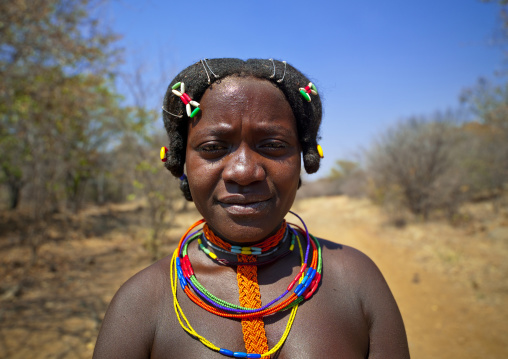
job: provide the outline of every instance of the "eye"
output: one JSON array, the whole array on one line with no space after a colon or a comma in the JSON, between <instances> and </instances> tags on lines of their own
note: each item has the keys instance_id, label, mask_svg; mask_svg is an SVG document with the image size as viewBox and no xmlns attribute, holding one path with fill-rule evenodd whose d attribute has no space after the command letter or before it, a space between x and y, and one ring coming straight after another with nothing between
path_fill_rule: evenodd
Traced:
<instances>
[{"instance_id":1,"label":"eye","mask_svg":"<svg viewBox=\"0 0 508 359\"><path fill-rule=\"evenodd\" d=\"M196 151L200 153L202 157L210 159L220 157L224 155L228 152L228 148L226 145L216 142L207 142L200 145L196 148Z\"/></svg>"},{"instance_id":2,"label":"eye","mask_svg":"<svg viewBox=\"0 0 508 359\"><path fill-rule=\"evenodd\" d=\"M289 148L289 144L283 141L279 140L270 140L262 143L259 147L260 151L270 156L282 156L286 154Z\"/></svg>"},{"instance_id":3,"label":"eye","mask_svg":"<svg viewBox=\"0 0 508 359\"><path fill-rule=\"evenodd\" d=\"M200 146L199 150L205 152L213 152L223 150L227 149L226 148L226 147L219 144L211 143L213 144L205 144L201 146Z\"/></svg>"}]
</instances>

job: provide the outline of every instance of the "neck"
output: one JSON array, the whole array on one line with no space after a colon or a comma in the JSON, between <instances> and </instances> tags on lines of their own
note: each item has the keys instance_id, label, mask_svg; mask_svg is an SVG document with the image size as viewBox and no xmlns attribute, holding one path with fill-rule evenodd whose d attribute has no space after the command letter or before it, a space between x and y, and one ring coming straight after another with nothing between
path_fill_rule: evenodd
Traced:
<instances>
[{"instance_id":1,"label":"neck","mask_svg":"<svg viewBox=\"0 0 508 359\"><path fill-rule=\"evenodd\" d=\"M275 234L252 246L247 246L243 244L232 244L215 235L211 229L206 224L203 228L203 234L200 240L200 248L212 258L219 263L225 265L236 265L240 264L255 265L259 265L269 263L289 253L293 246L291 246L293 240L289 230L285 220ZM241 254L254 256L256 260L250 263L244 263L240 257Z\"/></svg>"},{"instance_id":2,"label":"neck","mask_svg":"<svg viewBox=\"0 0 508 359\"><path fill-rule=\"evenodd\" d=\"M245 247L243 248L252 247L261 248L262 251L266 251L275 246L280 242L284 235L286 231L287 227L286 221L284 220L278 230L272 235L259 242L249 242L247 241L239 243L231 242L222 238L216 234L214 232L206 223L203 228L203 232L207 240L212 243L219 247L224 249L230 251L232 247ZM251 247L250 243L254 243Z\"/></svg>"},{"instance_id":3,"label":"neck","mask_svg":"<svg viewBox=\"0 0 508 359\"><path fill-rule=\"evenodd\" d=\"M249 238L243 238L239 241L230 240L226 238L216 231L206 223L203 227L203 231L207 239L216 245L222 248L229 250L233 247L259 247L264 248L267 244L267 243L280 241L284 234L286 230L287 225L286 220L283 220L279 226L268 236L261 240L249 240Z\"/></svg>"}]
</instances>

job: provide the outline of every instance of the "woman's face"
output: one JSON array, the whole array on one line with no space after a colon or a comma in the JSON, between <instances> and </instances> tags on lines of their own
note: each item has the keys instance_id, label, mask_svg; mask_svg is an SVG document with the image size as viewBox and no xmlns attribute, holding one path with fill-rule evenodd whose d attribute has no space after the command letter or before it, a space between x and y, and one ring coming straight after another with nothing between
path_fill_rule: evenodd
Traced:
<instances>
[{"instance_id":1,"label":"woman's face","mask_svg":"<svg viewBox=\"0 0 508 359\"><path fill-rule=\"evenodd\" d=\"M252 78L229 77L207 89L200 102L201 115L190 120L186 153L186 165L189 184L192 196L197 208L216 234L229 241L245 243L255 242L264 239L276 231L292 205L297 191L300 173L301 152L294 115L283 93L268 81Z\"/></svg>"}]
</instances>

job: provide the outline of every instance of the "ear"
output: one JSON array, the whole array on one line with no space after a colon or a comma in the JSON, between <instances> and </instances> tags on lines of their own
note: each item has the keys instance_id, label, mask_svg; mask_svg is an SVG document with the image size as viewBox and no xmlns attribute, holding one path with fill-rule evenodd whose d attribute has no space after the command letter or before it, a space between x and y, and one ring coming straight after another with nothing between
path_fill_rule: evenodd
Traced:
<instances>
[{"instance_id":1,"label":"ear","mask_svg":"<svg viewBox=\"0 0 508 359\"><path fill-rule=\"evenodd\" d=\"M184 196L187 201L193 201L189 186L188 180L186 176L182 176L180 184L180 189L182 192Z\"/></svg>"}]
</instances>

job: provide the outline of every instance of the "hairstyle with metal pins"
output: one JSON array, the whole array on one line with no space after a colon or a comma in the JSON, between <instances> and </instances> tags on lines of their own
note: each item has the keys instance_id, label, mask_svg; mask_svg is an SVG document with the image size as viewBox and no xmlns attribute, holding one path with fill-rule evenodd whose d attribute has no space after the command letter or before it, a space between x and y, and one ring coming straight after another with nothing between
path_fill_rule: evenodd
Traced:
<instances>
[{"instance_id":1,"label":"hairstyle with metal pins","mask_svg":"<svg viewBox=\"0 0 508 359\"><path fill-rule=\"evenodd\" d=\"M319 169L320 161L320 156L317 149L318 134L322 117L322 108L320 96L316 96L311 102L305 101L299 90L311 82L306 76L285 61L280 61L272 59L255 59L243 60L232 58L221 58L217 59L203 59L184 69L171 81L163 101L163 120L169 139L168 154L165 166L177 179L184 173L184 169L188 130L188 122L180 119L186 114L185 104L172 91L172 87L179 82L184 82L186 93L194 100L199 102L205 91L216 82L229 77L252 77L269 81L283 92L294 114L297 124L298 137L302 150L304 167L307 173L314 173ZM187 184L180 186L187 199L191 199Z\"/></svg>"}]
</instances>

